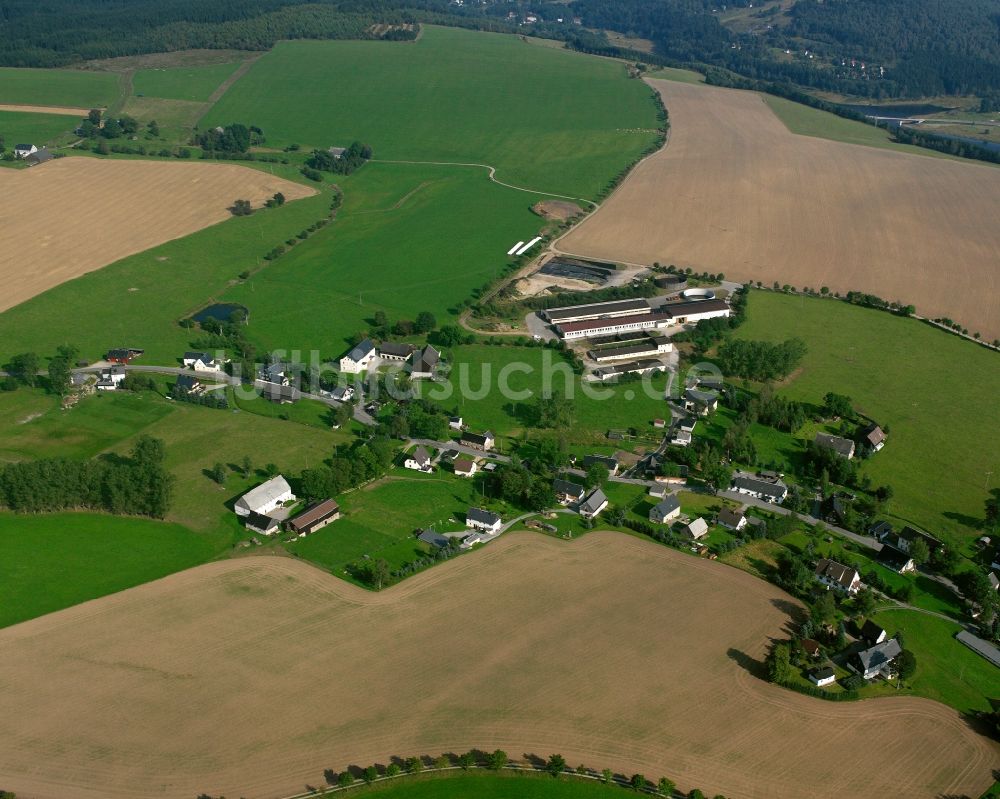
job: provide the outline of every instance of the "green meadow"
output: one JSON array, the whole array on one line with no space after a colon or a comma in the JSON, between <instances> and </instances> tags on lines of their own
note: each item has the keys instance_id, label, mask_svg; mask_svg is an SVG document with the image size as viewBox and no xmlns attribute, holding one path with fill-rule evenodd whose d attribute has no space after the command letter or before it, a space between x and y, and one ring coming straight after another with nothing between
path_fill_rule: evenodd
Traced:
<instances>
[{"instance_id":1,"label":"green meadow","mask_svg":"<svg viewBox=\"0 0 1000 799\"><path fill-rule=\"evenodd\" d=\"M73 116L14 111L0 111L0 138L4 139L6 148L11 151L15 144L23 142L32 143L39 147L74 129L80 120Z\"/></svg>"},{"instance_id":2,"label":"green meadow","mask_svg":"<svg viewBox=\"0 0 1000 799\"><path fill-rule=\"evenodd\" d=\"M809 347L803 365L779 390L789 397L818 405L828 390L850 396L858 409L890 429L886 447L863 464L875 485L890 483L895 493L890 507L898 522L914 524L954 542L971 542L983 517L987 490L1000 485L996 454L1000 447L1000 422L996 412L1000 386L1000 355L920 322L838 301L755 291L750 296L748 322L737 332L740 338L779 341L798 335Z\"/></svg>"},{"instance_id":3,"label":"green meadow","mask_svg":"<svg viewBox=\"0 0 1000 799\"><path fill-rule=\"evenodd\" d=\"M117 98L119 91L117 74L79 70L7 68L0 68L0 103L11 104L62 106L86 108L108 106Z\"/></svg>"},{"instance_id":4,"label":"green meadow","mask_svg":"<svg viewBox=\"0 0 1000 799\"><path fill-rule=\"evenodd\" d=\"M609 798L626 795L624 788L612 785L605 785L597 781L566 778L555 780L545 773L486 773L470 772L435 774L426 772L416 777L406 777L359 791L358 794L375 799L456 799L466 799L473 796L485 799L588 799L592 797ZM511 757L521 757L516 753L511 752ZM597 769L602 764L591 764Z\"/></svg>"},{"instance_id":5,"label":"green meadow","mask_svg":"<svg viewBox=\"0 0 1000 799\"><path fill-rule=\"evenodd\" d=\"M649 88L639 80L628 80L622 63L528 44L513 36L425 26L422 37L414 43L355 41L300 41L279 43L228 91L205 117L204 125L222 125L236 121L261 126L271 147L297 143L305 148L345 146L358 139L371 144L378 159L485 163L498 167L498 179L539 190L590 197L655 140L656 110Z\"/></svg>"},{"instance_id":6,"label":"green meadow","mask_svg":"<svg viewBox=\"0 0 1000 799\"><path fill-rule=\"evenodd\" d=\"M204 102L208 100L211 94L237 69L238 63L224 63L207 65L143 69L136 71L133 80L134 94L167 99Z\"/></svg>"},{"instance_id":7,"label":"green meadow","mask_svg":"<svg viewBox=\"0 0 1000 799\"><path fill-rule=\"evenodd\" d=\"M0 512L0 628L147 582L210 560L228 544L224 537L198 534L180 525L145 519L82 513L67 513L21 516Z\"/></svg>"}]
</instances>

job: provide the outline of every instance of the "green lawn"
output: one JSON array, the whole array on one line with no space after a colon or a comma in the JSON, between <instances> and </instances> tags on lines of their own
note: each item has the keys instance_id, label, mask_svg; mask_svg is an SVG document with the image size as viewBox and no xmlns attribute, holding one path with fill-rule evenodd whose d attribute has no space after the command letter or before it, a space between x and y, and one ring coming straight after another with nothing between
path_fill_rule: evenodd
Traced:
<instances>
[{"instance_id":1,"label":"green lawn","mask_svg":"<svg viewBox=\"0 0 1000 799\"><path fill-rule=\"evenodd\" d=\"M0 627L52 612L91 599L144 583L209 560L229 543L224 536L198 534L179 525L144 519L77 513L22 516L0 513Z\"/></svg>"},{"instance_id":2,"label":"green lawn","mask_svg":"<svg viewBox=\"0 0 1000 799\"><path fill-rule=\"evenodd\" d=\"M873 618L892 635L902 631L906 648L913 651L917 659L917 672L910 682L913 692L951 706L963 712L991 710L990 699L996 699L999 672L996 667L954 639L954 634L961 629L959 625L922 613L905 610L892 610L879 613Z\"/></svg>"},{"instance_id":3,"label":"green lawn","mask_svg":"<svg viewBox=\"0 0 1000 799\"><path fill-rule=\"evenodd\" d=\"M7 150L11 150L16 143L32 143L40 147L73 130L81 120L73 116L14 111L0 111L0 137L5 141Z\"/></svg>"},{"instance_id":4,"label":"green lawn","mask_svg":"<svg viewBox=\"0 0 1000 799\"><path fill-rule=\"evenodd\" d=\"M471 505L490 507L507 519L513 515L501 505L484 500L480 493L481 480L457 478L442 469L430 476L399 471L399 473L338 498L343 514L341 519L309 536L287 546L290 551L327 569L338 576L346 578L345 565L361 561L366 556L384 559L394 568L426 554L427 549L413 537L417 529L432 526L440 532L464 529L465 513Z\"/></svg>"},{"instance_id":5,"label":"green lawn","mask_svg":"<svg viewBox=\"0 0 1000 799\"><path fill-rule=\"evenodd\" d=\"M755 291L750 296L748 321L737 333L740 338L779 341L796 335L805 340L809 349L801 368L779 391L795 399L819 405L828 390L851 396L859 409L890 429L885 448L865 462L863 469L876 485L890 483L895 493L890 508L898 523L912 523L954 542L969 542L978 535L976 526L983 517L987 488L1000 484L995 454L1000 448L1000 420L996 412L1000 386L1000 358L997 354L916 321L836 301Z\"/></svg>"},{"instance_id":6,"label":"green lawn","mask_svg":"<svg viewBox=\"0 0 1000 799\"><path fill-rule=\"evenodd\" d=\"M216 88L232 75L239 63L231 63L163 68L140 69L136 72L133 79L134 94L176 100L199 101L207 101Z\"/></svg>"},{"instance_id":7,"label":"green lawn","mask_svg":"<svg viewBox=\"0 0 1000 799\"><path fill-rule=\"evenodd\" d=\"M48 69L0 68L0 103L13 104L61 106L87 108L109 106L118 95L118 76L111 73L78 70Z\"/></svg>"},{"instance_id":8,"label":"green lawn","mask_svg":"<svg viewBox=\"0 0 1000 799\"><path fill-rule=\"evenodd\" d=\"M695 71L686 69L667 67L658 67L651 70L645 73L645 78L662 79L685 83L694 84L705 83L705 76Z\"/></svg>"},{"instance_id":9,"label":"green lawn","mask_svg":"<svg viewBox=\"0 0 1000 799\"><path fill-rule=\"evenodd\" d=\"M376 799L464 799L475 796L481 799L575 799L579 797L612 797L625 796L624 789L615 785L610 786L591 780L564 778L556 780L546 774L532 773L519 774L507 771L496 773L474 772L449 772L442 774L424 773L415 778L407 777L388 783L352 790L347 795L369 797ZM592 766L600 769L600 763Z\"/></svg>"},{"instance_id":10,"label":"green lawn","mask_svg":"<svg viewBox=\"0 0 1000 799\"><path fill-rule=\"evenodd\" d=\"M376 158L487 163L498 167L498 179L541 190L591 197L655 139L655 108L649 88L640 81L627 79L623 64L567 51L533 46L513 36L425 26L420 40L413 43L354 41L284 41L260 59L220 100L203 121L208 126L240 121L262 127L271 147L297 143L305 147L345 146L360 139L373 146Z\"/></svg>"}]
</instances>

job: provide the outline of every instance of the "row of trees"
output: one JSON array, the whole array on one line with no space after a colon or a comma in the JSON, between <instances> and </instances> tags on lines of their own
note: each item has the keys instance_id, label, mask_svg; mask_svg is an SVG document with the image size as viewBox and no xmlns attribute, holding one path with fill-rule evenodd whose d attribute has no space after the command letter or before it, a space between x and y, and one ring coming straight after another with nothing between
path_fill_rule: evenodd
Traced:
<instances>
[{"instance_id":1,"label":"row of trees","mask_svg":"<svg viewBox=\"0 0 1000 799\"><path fill-rule=\"evenodd\" d=\"M12 510L22 512L43 512L74 509L102 510L114 514L142 515L163 519L170 506L174 480L164 466L165 449L162 440L143 436L137 440L128 457L106 455L93 460L77 461L60 458L39 460L8 464L0 471L0 503Z\"/></svg>"}]
</instances>

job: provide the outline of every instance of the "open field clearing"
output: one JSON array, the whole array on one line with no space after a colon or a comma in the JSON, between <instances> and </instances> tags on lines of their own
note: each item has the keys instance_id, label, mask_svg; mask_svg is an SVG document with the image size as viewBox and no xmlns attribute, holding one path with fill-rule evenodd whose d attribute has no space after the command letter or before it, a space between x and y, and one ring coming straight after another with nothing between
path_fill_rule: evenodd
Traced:
<instances>
[{"instance_id":1,"label":"open field clearing","mask_svg":"<svg viewBox=\"0 0 1000 799\"><path fill-rule=\"evenodd\" d=\"M500 747L514 754L561 752L569 762L674 777L682 784L737 797L835 797L862 792L907 799L982 792L990 783L1000 746L974 734L952 709L912 697L833 705L757 681L736 661L762 656L769 635L779 635L796 606L779 590L740 572L616 534L596 533L572 544L517 533L375 596L290 559L266 558L211 564L0 632L7 725L0 734L0 767L7 789L39 799L186 797L203 792L252 797L280 796L321 782L323 771L413 754Z\"/></svg>"},{"instance_id":2,"label":"open field clearing","mask_svg":"<svg viewBox=\"0 0 1000 799\"><path fill-rule=\"evenodd\" d=\"M377 799L463 799L474 795L478 799L585 799L598 796L602 799L624 799L621 787L604 785L593 781L568 778L554 780L547 774L505 771L500 773L464 772L451 771L441 774L425 772L417 778L409 778L375 786L365 792L365 796Z\"/></svg>"},{"instance_id":3,"label":"open field clearing","mask_svg":"<svg viewBox=\"0 0 1000 799\"><path fill-rule=\"evenodd\" d=\"M418 42L322 41L282 42L264 56L220 99L203 121L203 126L242 122L262 127L270 147L298 143L304 148L346 146L357 139L372 145L376 159L476 162L497 166L499 179L535 189L591 197L626 165L655 140L656 110L646 85L627 78L622 63L528 44L516 37L426 26Z\"/></svg>"},{"instance_id":4,"label":"open field clearing","mask_svg":"<svg viewBox=\"0 0 1000 799\"><path fill-rule=\"evenodd\" d=\"M40 147L72 131L78 122L79 117L75 119L56 113L41 113L23 110L6 110L0 106L0 136L5 140L7 149L12 149L14 144L23 142L32 143ZM14 105L6 108L16 108Z\"/></svg>"},{"instance_id":5,"label":"open field clearing","mask_svg":"<svg viewBox=\"0 0 1000 799\"><path fill-rule=\"evenodd\" d=\"M859 290L914 304L921 316L950 316L989 339L1000 336L1000 225L1000 181L995 167L899 153L791 134L757 94L667 81L650 81L662 94L672 122L669 146L644 162L594 216L585 221L558 244L563 251L592 257L646 263L656 261L724 273L728 278L815 287L827 286L833 291Z\"/></svg>"},{"instance_id":6,"label":"open field clearing","mask_svg":"<svg viewBox=\"0 0 1000 799\"><path fill-rule=\"evenodd\" d=\"M31 69L2 67L0 71L0 103L72 107L83 108L105 107L111 104L119 93L117 76L107 73L60 69Z\"/></svg>"},{"instance_id":7,"label":"open field clearing","mask_svg":"<svg viewBox=\"0 0 1000 799\"><path fill-rule=\"evenodd\" d=\"M314 193L310 188L259 171L233 165L172 163L65 158L27 171L0 171L0 216L9 224L0 258L0 276L5 284L0 310L8 309L55 286L134 253L189 234L230 217L229 207L238 198L248 199L256 205L280 190L291 201ZM38 219L59 220L59 225L37 225Z\"/></svg>"},{"instance_id":8,"label":"open field clearing","mask_svg":"<svg viewBox=\"0 0 1000 799\"><path fill-rule=\"evenodd\" d=\"M82 118L86 116L90 109L74 107L34 105L12 104L0 103L0 111L7 112L14 112L37 113L55 115L73 116Z\"/></svg>"},{"instance_id":9,"label":"open field clearing","mask_svg":"<svg viewBox=\"0 0 1000 799\"><path fill-rule=\"evenodd\" d=\"M232 75L239 63L229 63L162 68L150 68L138 70L133 77L134 94L168 99L194 101L207 101L219 85Z\"/></svg>"},{"instance_id":10,"label":"open field clearing","mask_svg":"<svg viewBox=\"0 0 1000 799\"><path fill-rule=\"evenodd\" d=\"M896 492L889 508L900 516L899 521L916 525L956 542L972 543L982 518L989 488L1000 486L1000 426L996 413L996 400L1000 393L1000 355L916 321L836 301L755 291L750 294L747 323L736 333L740 338L779 341L798 335L809 347L802 366L779 390L786 396L818 405L829 390L850 396L861 411L891 428L885 448L864 463L875 485L889 483Z\"/></svg>"}]
</instances>

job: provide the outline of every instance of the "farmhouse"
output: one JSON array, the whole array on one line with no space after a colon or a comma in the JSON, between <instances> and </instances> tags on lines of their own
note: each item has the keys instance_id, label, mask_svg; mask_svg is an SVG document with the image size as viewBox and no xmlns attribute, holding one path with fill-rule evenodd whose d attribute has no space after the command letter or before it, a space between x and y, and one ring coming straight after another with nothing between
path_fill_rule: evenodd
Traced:
<instances>
[{"instance_id":1,"label":"farmhouse","mask_svg":"<svg viewBox=\"0 0 1000 799\"><path fill-rule=\"evenodd\" d=\"M746 515L741 511L735 511L729 508L724 508L719 512L717 522L728 530L739 531L745 528L748 522Z\"/></svg>"},{"instance_id":2,"label":"farmhouse","mask_svg":"<svg viewBox=\"0 0 1000 799\"><path fill-rule=\"evenodd\" d=\"M144 353L144 350L132 348L121 348L109 350L104 358L109 362L117 364L126 364L139 357Z\"/></svg>"},{"instance_id":3,"label":"farmhouse","mask_svg":"<svg viewBox=\"0 0 1000 799\"><path fill-rule=\"evenodd\" d=\"M742 472L738 472L734 475L731 487L733 491L742 494L749 495L767 502L779 504L787 497L788 491L787 485L779 479L769 480Z\"/></svg>"},{"instance_id":4,"label":"farmhouse","mask_svg":"<svg viewBox=\"0 0 1000 799\"><path fill-rule=\"evenodd\" d=\"M346 153L346 148L341 147L331 146L327 150L330 155L339 160L343 155L345 151Z\"/></svg>"},{"instance_id":5,"label":"farmhouse","mask_svg":"<svg viewBox=\"0 0 1000 799\"><path fill-rule=\"evenodd\" d=\"M571 323L590 320L605 319L647 314L651 311L650 303L645 299L631 299L546 309L539 313L552 324Z\"/></svg>"},{"instance_id":6,"label":"farmhouse","mask_svg":"<svg viewBox=\"0 0 1000 799\"><path fill-rule=\"evenodd\" d=\"M605 381L626 374L647 374L666 370L661 361L650 359L635 361L607 366L593 370L594 377L602 381Z\"/></svg>"},{"instance_id":7,"label":"farmhouse","mask_svg":"<svg viewBox=\"0 0 1000 799\"><path fill-rule=\"evenodd\" d=\"M650 487L647 493L651 497L657 499L662 499L669 495L669 489L664 485L655 485Z\"/></svg>"},{"instance_id":8,"label":"farmhouse","mask_svg":"<svg viewBox=\"0 0 1000 799\"><path fill-rule=\"evenodd\" d=\"M877 555L878 562L899 574L903 574L916 571L916 566L914 560L906 553L885 543Z\"/></svg>"},{"instance_id":9,"label":"farmhouse","mask_svg":"<svg viewBox=\"0 0 1000 799\"><path fill-rule=\"evenodd\" d=\"M38 151L38 149L35 145L28 143L24 143L20 144L15 144L14 149L14 155L15 159L22 159Z\"/></svg>"},{"instance_id":10,"label":"farmhouse","mask_svg":"<svg viewBox=\"0 0 1000 799\"><path fill-rule=\"evenodd\" d=\"M815 570L816 579L825 586L850 595L857 594L862 585L860 576L857 570L823 557L818 563Z\"/></svg>"},{"instance_id":11,"label":"farmhouse","mask_svg":"<svg viewBox=\"0 0 1000 799\"><path fill-rule=\"evenodd\" d=\"M112 391L116 390L126 377L126 372L123 366L114 366L110 368L103 370L95 386L98 391Z\"/></svg>"},{"instance_id":12,"label":"farmhouse","mask_svg":"<svg viewBox=\"0 0 1000 799\"><path fill-rule=\"evenodd\" d=\"M834 683L836 678L835 671L832 667L827 666L809 673L809 678L812 683L818 687L822 687Z\"/></svg>"},{"instance_id":13,"label":"farmhouse","mask_svg":"<svg viewBox=\"0 0 1000 799\"><path fill-rule=\"evenodd\" d=\"M684 394L684 404L685 410L696 413L701 416L706 416L716 411L718 407L718 393L707 391L703 391L696 389L687 389Z\"/></svg>"},{"instance_id":14,"label":"farmhouse","mask_svg":"<svg viewBox=\"0 0 1000 799\"><path fill-rule=\"evenodd\" d=\"M177 377L175 387L187 394L191 394L196 395L204 392L205 387L198 378L193 375L187 374L182 374Z\"/></svg>"},{"instance_id":15,"label":"farmhouse","mask_svg":"<svg viewBox=\"0 0 1000 799\"><path fill-rule=\"evenodd\" d=\"M879 644L886 640L887 636L886 630L868 618L865 622L860 631L861 638L871 645Z\"/></svg>"},{"instance_id":16,"label":"farmhouse","mask_svg":"<svg viewBox=\"0 0 1000 799\"><path fill-rule=\"evenodd\" d=\"M706 299L702 300L692 300L676 303L665 304L660 309L669 315L675 324L695 323L702 320L720 317L729 317L731 313L730 305L724 300L718 299Z\"/></svg>"},{"instance_id":17,"label":"farmhouse","mask_svg":"<svg viewBox=\"0 0 1000 799\"><path fill-rule=\"evenodd\" d=\"M555 325L555 330L563 339L571 340L610 335L628 332L635 332L661 329L671 325L672 318L668 313L650 311L642 314L635 314L606 318L602 318L583 321L561 322Z\"/></svg>"},{"instance_id":18,"label":"farmhouse","mask_svg":"<svg viewBox=\"0 0 1000 799\"><path fill-rule=\"evenodd\" d=\"M46 149L41 149L29 155L24 159L29 166L35 166L53 160L55 157L53 153Z\"/></svg>"},{"instance_id":19,"label":"farmhouse","mask_svg":"<svg viewBox=\"0 0 1000 799\"><path fill-rule=\"evenodd\" d=\"M861 436L865 444L874 452L878 452L884 447L887 436L884 432L878 425L873 423L863 430Z\"/></svg>"},{"instance_id":20,"label":"farmhouse","mask_svg":"<svg viewBox=\"0 0 1000 799\"><path fill-rule=\"evenodd\" d=\"M678 424L679 429L688 433L693 433L697 424L697 418L693 416L686 416L681 418Z\"/></svg>"},{"instance_id":21,"label":"farmhouse","mask_svg":"<svg viewBox=\"0 0 1000 799\"><path fill-rule=\"evenodd\" d=\"M327 499L320 502L312 504L305 510L286 522L288 529L296 533L300 536L305 536L322 528L340 518L340 509L338 503L331 499Z\"/></svg>"},{"instance_id":22,"label":"farmhouse","mask_svg":"<svg viewBox=\"0 0 1000 799\"><path fill-rule=\"evenodd\" d=\"M404 461L404 467L408 469L424 472L428 472L432 471L431 458L427 450L422 446L418 446L414 451L411 456Z\"/></svg>"},{"instance_id":23,"label":"farmhouse","mask_svg":"<svg viewBox=\"0 0 1000 799\"><path fill-rule=\"evenodd\" d=\"M269 383L264 383L259 389L261 397L271 402L278 404L293 404L301 399L301 393L298 388L288 385L281 385Z\"/></svg>"},{"instance_id":24,"label":"farmhouse","mask_svg":"<svg viewBox=\"0 0 1000 799\"><path fill-rule=\"evenodd\" d=\"M613 476L617 474L619 469L619 463L617 459L608 456L594 455L586 455L583 460L582 465L585 470L595 464L600 464L604 466L608 469L609 475Z\"/></svg>"},{"instance_id":25,"label":"farmhouse","mask_svg":"<svg viewBox=\"0 0 1000 799\"><path fill-rule=\"evenodd\" d=\"M245 525L246 529L268 536L275 534L280 528L280 521L267 515L251 511L245 517Z\"/></svg>"},{"instance_id":26,"label":"farmhouse","mask_svg":"<svg viewBox=\"0 0 1000 799\"><path fill-rule=\"evenodd\" d=\"M608 505L608 500L603 491L599 488L595 488L578 506L578 511L581 516L588 519L592 519L599 515Z\"/></svg>"},{"instance_id":27,"label":"farmhouse","mask_svg":"<svg viewBox=\"0 0 1000 799\"><path fill-rule=\"evenodd\" d=\"M890 680L892 676L890 669L892 663L901 653L902 649L897 639L891 638L860 652L849 662L849 666L867 680L871 680L881 675Z\"/></svg>"},{"instance_id":28,"label":"farmhouse","mask_svg":"<svg viewBox=\"0 0 1000 799\"><path fill-rule=\"evenodd\" d=\"M654 523L663 524L679 516L681 509L679 501L673 496L667 496L649 511L649 520Z\"/></svg>"},{"instance_id":29,"label":"farmhouse","mask_svg":"<svg viewBox=\"0 0 1000 799\"><path fill-rule=\"evenodd\" d=\"M840 456L849 459L853 458L855 451L855 443L848 439L826 433L820 432L815 435L814 442L817 446L831 450Z\"/></svg>"},{"instance_id":30,"label":"farmhouse","mask_svg":"<svg viewBox=\"0 0 1000 799\"><path fill-rule=\"evenodd\" d=\"M350 402L355 395L355 390L353 386L336 386L329 392L329 396L335 401L343 403Z\"/></svg>"},{"instance_id":31,"label":"farmhouse","mask_svg":"<svg viewBox=\"0 0 1000 799\"><path fill-rule=\"evenodd\" d=\"M499 532L502 525L502 520L499 514L483 509L473 507L468 510L466 517L466 527L472 529L483 531L492 534Z\"/></svg>"},{"instance_id":32,"label":"farmhouse","mask_svg":"<svg viewBox=\"0 0 1000 799\"><path fill-rule=\"evenodd\" d=\"M267 383L279 386L289 386L291 382L290 377L292 373L292 368L290 364L278 362L262 365L258 372L258 380Z\"/></svg>"},{"instance_id":33,"label":"farmhouse","mask_svg":"<svg viewBox=\"0 0 1000 799\"><path fill-rule=\"evenodd\" d=\"M346 373L357 374L367 369L370 365L376 356L376 351L375 346L371 339L367 338L354 347L345 355L339 361L340 371Z\"/></svg>"},{"instance_id":34,"label":"farmhouse","mask_svg":"<svg viewBox=\"0 0 1000 799\"><path fill-rule=\"evenodd\" d=\"M664 336L649 336L643 340L636 343L624 343L618 346L590 350L587 355L597 363L602 363L633 358L655 357L673 351L673 344Z\"/></svg>"},{"instance_id":35,"label":"farmhouse","mask_svg":"<svg viewBox=\"0 0 1000 799\"><path fill-rule=\"evenodd\" d=\"M553 490L559 503L563 505L567 505L579 501L583 496L585 492L584 486L568 481L556 478L553 482Z\"/></svg>"},{"instance_id":36,"label":"farmhouse","mask_svg":"<svg viewBox=\"0 0 1000 799\"><path fill-rule=\"evenodd\" d=\"M450 539L432 530L422 530L417 537L421 542L437 548L448 548L450 545Z\"/></svg>"},{"instance_id":37,"label":"farmhouse","mask_svg":"<svg viewBox=\"0 0 1000 799\"><path fill-rule=\"evenodd\" d=\"M416 348L412 345L404 343L382 342L379 346L378 351L379 357L383 360L404 362L409 358Z\"/></svg>"},{"instance_id":38,"label":"farmhouse","mask_svg":"<svg viewBox=\"0 0 1000 799\"><path fill-rule=\"evenodd\" d=\"M474 460L466 458L456 458L453 465L454 472L457 476L464 477L470 477L474 476L478 468L476 463Z\"/></svg>"},{"instance_id":39,"label":"farmhouse","mask_svg":"<svg viewBox=\"0 0 1000 799\"><path fill-rule=\"evenodd\" d=\"M880 541L884 541L887 536L891 535L894 531L894 529L890 523L884 520L880 520L874 524L869 528L869 533L875 538Z\"/></svg>"},{"instance_id":40,"label":"farmhouse","mask_svg":"<svg viewBox=\"0 0 1000 799\"><path fill-rule=\"evenodd\" d=\"M463 418L460 416L450 416L448 420L449 428L460 431L463 429Z\"/></svg>"},{"instance_id":41,"label":"farmhouse","mask_svg":"<svg viewBox=\"0 0 1000 799\"><path fill-rule=\"evenodd\" d=\"M440 361L440 354L432 345L428 345L422 350L417 350L413 352L408 363L408 370L412 379L432 379L435 375L435 371Z\"/></svg>"},{"instance_id":42,"label":"farmhouse","mask_svg":"<svg viewBox=\"0 0 1000 799\"><path fill-rule=\"evenodd\" d=\"M698 517L685 526L685 531L693 540L697 540L708 534L708 525L704 518Z\"/></svg>"},{"instance_id":43,"label":"farmhouse","mask_svg":"<svg viewBox=\"0 0 1000 799\"><path fill-rule=\"evenodd\" d=\"M460 441L461 444L471 448L484 451L488 451L493 449L495 444L495 437L491 431L486 431L485 433L479 434L468 432L463 432Z\"/></svg>"},{"instance_id":44,"label":"farmhouse","mask_svg":"<svg viewBox=\"0 0 1000 799\"><path fill-rule=\"evenodd\" d=\"M209 353L205 352L197 352L189 351L183 355L182 362L185 367L189 367L196 371L218 371L220 367L220 362Z\"/></svg>"},{"instance_id":45,"label":"farmhouse","mask_svg":"<svg viewBox=\"0 0 1000 799\"><path fill-rule=\"evenodd\" d=\"M283 476L277 475L246 493L235 504L235 511L238 516L247 516L251 513L265 514L284 504L285 502L292 501L296 498L287 482Z\"/></svg>"}]
</instances>

